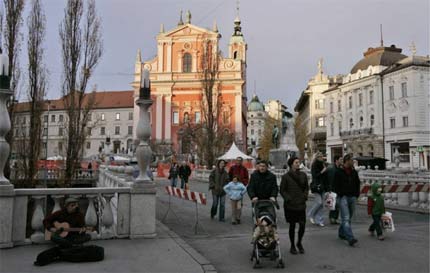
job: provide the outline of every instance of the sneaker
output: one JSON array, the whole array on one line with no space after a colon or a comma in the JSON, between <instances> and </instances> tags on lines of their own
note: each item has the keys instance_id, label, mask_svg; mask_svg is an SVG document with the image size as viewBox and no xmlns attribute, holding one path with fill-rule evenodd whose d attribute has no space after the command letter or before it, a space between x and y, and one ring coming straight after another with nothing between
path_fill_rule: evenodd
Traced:
<instances>
[{"instance_id":1,"label":"sneaker","mask_svg":"<svg viewBox=\"0 0 430 273\"><path fill-rule=\"evenodd\" d=\"M317 225L321 227L322 227L326 226L322 223L318 223Z\"/></svg>"},{"instance_id":2,"label":"sneaker","mask_svg":"<svg viewBox=\"0 0 430 273\"><path fill-rule=\"evenodd\" d=\"M385 239L386 238L382 235L379 235L378 238L378 240L382 240L381 241Z\"/></svg>"},{"instance_id":3,"label":"sneaker","mask_svg":"<svg viewBox=\"0 0 430 273\"><path fill-rule=\"evenodd\" d=\"M298 254L297 249L293 246L291 246L290 251L291 254L297 255Z\"/></svg>"},{"instance_id":4,"label":"sneaker","mask_svg":"<svg viewBox=\"0 0 430 273\"><path fill-rule=\"evenodd\" d=\"M375 231L373 231L369 230L369 235L371 236L375 236Z\"/></svg>"},{"instance_id":5,"label":"sneaker","mask_svg":"<svg viewBox=\"0 0 430 273\"><path fill-rule=\"evenodd\" d=\"M350 240L349 243L350 246L354 246L358 241L358 240L354 238Z\"/></svg>"},{"instance_id":6,"label":"sneaker","mask_svg":"<svg viewBox=\"0 0 430 273\"><path fill-rule=\"evenodd\" d=\"M240 221L242 220L238 219L236 220L237 224L240 224L242 222Z\"/></svg>"},{"instance_id":7,"label":"sneaker","mask_svg":"<svg viewBox=\"0 0 430 273\"><path fill-rule=\"evenodd\" d=\"M232 222L231 224L233 225L237 225L237 222Z\"/></svg>"},{"instance_id":8,"label":"sneaker","mask_svg":"<svg viewBox=\"0 0 430 273\"><path fill-rule=\"evenodd\" d=\"M311 224L315 224L315 222L314 218L311 217L309 220L311 223Z\"/></svg>"},{"instance_id":9,"label":"sneaker","mask_svg":"<svg viewBox=\"0 0 430 273\"><path fill-rule=\"evenodd\" d=\"M301 243L299 243L298 242L297 247L299 251L299 253L304 254L305 252L305 251Z\"/></svg>"}]
</instances>

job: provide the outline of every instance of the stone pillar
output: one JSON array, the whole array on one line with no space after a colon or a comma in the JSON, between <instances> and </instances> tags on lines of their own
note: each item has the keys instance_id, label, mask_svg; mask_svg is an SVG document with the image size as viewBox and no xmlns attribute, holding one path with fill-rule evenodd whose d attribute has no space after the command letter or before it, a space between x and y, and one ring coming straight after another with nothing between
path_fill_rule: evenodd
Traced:
<instances>
[{"instance_id":1,"label":"stone pillar","mask_svg":"<svg viewBox=\"0 0 430 273\"><path fill-rule=\"evenodd\" d=\"M13 218L14 196L14 187L10 184L9 180L4 177L4 168L11 148L5 139L6 134L10 131L11 125L6 102L11 97L12 93L7 89L0 89L0 209L1 207L0 216L0 248L13 247L12 239L13 227L12 229Z\"/></svg>"},{"instance_id":2,"label":"stone pillar","mask_svg":"<svg viewBox=\"0 0 430 273\"><path fill-rule=\"evenodd\" d=\"M131 191L130 202L130 238L152 238L156 236L155 216L156 198L156 186L148 176L146 171L151 161L152 155L151 149L148 143L151 132L151 128L149 122L149 115L147 109L153 104L152 100L138 99L137 104L140 108L140 116L137 129L137 135L140 142L136 152L136 156L139 164L140 174L133 184ZM171 114L165 117L168 121L169 129L169 139L170 137L170 120ZM170 113L170 98L169 96L168 108Z\"/></svg>"}]
</instances>

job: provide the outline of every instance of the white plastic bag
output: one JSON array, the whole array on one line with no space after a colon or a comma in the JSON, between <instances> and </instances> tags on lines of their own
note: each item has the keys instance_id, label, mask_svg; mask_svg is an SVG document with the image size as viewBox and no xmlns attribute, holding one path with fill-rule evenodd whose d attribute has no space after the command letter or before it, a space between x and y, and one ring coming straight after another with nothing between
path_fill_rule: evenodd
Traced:
<instances>
[{"instance_id":1,"label":"white plastic bag","mask_svg":"<svg viewBox=\"0 0 430 273\"><path fill-rule=\"evenodd\" d=\"M336 200L337 194L333 192L327 192L325 196L324 206L330 210L335 210L336 204Z\"/></svg>"},{"instance_id":2,"label":"white plastic bag","mask_svg":"<svg viewBox=\"0 0 430 273\"><path fill-rule=\"evenodd\" d=\"M388 212L383 213L381 217L382 227L386 230L392 232L396 231L395 230L394 222L392 217L392 213L387 211Z\"/></svg>"}]
</instances>

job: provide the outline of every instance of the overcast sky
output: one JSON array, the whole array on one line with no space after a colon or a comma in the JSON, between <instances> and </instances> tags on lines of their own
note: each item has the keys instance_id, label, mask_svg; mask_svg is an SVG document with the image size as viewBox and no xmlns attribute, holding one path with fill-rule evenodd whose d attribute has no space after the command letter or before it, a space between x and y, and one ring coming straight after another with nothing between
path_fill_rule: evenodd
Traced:
<instances>
[{"instance_id":1,"label":"overcast sky","mask_svg":"<svg viewBox=\"0 0 430 273\"><path fill-rule=\"evenodd\" d=\"M256 82L256 92L262 100L279 99L291 109L295 104L302 90L306 88L307 82L317 71L318 58L324 58L324 72L330 75L348 73L354 64L361 59L364 51L369 47L377 47L380 42L379 24L383 24L384 46L394 44L403 49L403 53L410 56L410 45L414 40L418 55L429 55L429 0L246 0L240 0L240 15L244 37L248 45L248 62L247 81L248 99L254 92L254 82ZM228 41L233 31L233 22L236 11L236 0L96 0L97 9L103 23L104 54L90 85L96 84L98 90L130 90L137 48L142 48L142 59L147 60L153 58L157 52L155 38L163 22L166 32L177 25L180 10L191 10L193 24L203 27L211 28L215 19L222 35L221 50L226 53ZM46 53L46 61L50 74L48 98L56 98L60 97L61 59L58 26L63 17L66 0L42 0L47 18ZM21 65L26 66L25 54L27 50L23 47Z\"/></svg>"}]
</instances>

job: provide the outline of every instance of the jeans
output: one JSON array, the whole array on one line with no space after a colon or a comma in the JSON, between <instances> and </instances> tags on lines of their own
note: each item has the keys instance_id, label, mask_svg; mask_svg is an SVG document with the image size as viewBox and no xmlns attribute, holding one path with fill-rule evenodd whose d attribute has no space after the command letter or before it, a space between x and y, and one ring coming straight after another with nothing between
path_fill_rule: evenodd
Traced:
<instances>
[{"instance_id":1,"label":"jeans","mask_svg":"<svg viewBox=\"0 0 430 273\"><path fill-rule=\"evenodd\" d=\"M382 233L381 222L381 215L374 215L372 214L373 223L370 225L369 230L370 232L374 232L376 230L377 235L380 236L381 236L383 232Z\"/></svg>"},{"instance_id":2,"label":"jeans","mask_svg":"<svg viewBox=\"0 0 430 273\"><path fill-rule=\"evenodd\" d=\"M211 211L211 218L213 218L217 213L218 205L219 203L219 219L220 221L224 221L225 219L225 199L226 195L217 195L212 193L213 201Z\"/></svg>"},{"instance_id":3,"label":"jeans","mask_svg":"<svg viewBox=\"0 0 430 273\"><path fill-rule=\"evenodd\" d=\"M53 235L52 233L51 241L58 245L61 248L67 248L71 247L75 245L80 245L86 242L91 240L91 236L88 234L83 233L83 234L70 233L68 236L64 237L64 238L54 233Z\"/></svg>"},{"instance_id":4,"label":"jeans","mask_svg":"<svg viewBox=\"0 0 430 273\"><path fill-rule=\"evenodd\" d=\"M324 193L318 194L320 193L314 193L315 197L314 202L311 208L308 213L308 217L314 219L316 224L323 224L324 221L323 216L323 199Z\"/></svg>"},{"instance_id":5,"label":"jeans","mask_svg":"<svg viewBox=\"0 0 430 273\"><path fill-rule=\"evenodd\" d=\"M176 187L177 183L177 177L173 177L172 179L171 177L171 185L172 187Z\"/></svg>"},{"instance_id":6,"label":"jeans","mask_svg":"<svg viewBox=\"0 0 430 273\"><path fill-rule=\"evenodd\" d=\"M354 237L351 227L351 219L355 210L356 198L355 196L343 196L339 198L338 199L341 217L341 224L339 228L338 234L340 238L350 241L355 238Z\"/></svg>"}]
</instances>

